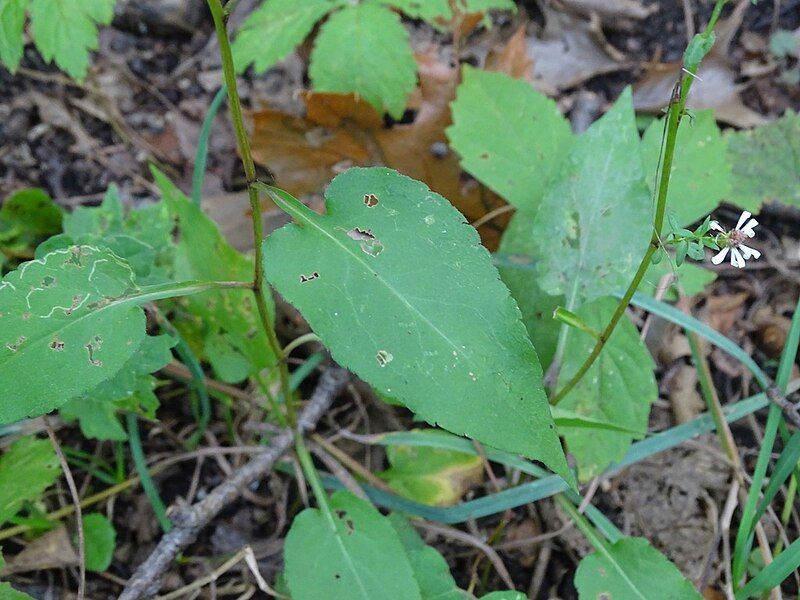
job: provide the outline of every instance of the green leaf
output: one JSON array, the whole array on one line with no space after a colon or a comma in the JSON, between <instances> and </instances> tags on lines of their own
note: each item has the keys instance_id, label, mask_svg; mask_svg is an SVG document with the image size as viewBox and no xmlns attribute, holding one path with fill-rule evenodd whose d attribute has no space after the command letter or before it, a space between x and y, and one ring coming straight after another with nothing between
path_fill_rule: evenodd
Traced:
<instances>
[{"instance_id":1,"label":"green leaf","mask_svg":"<svg viewBox=\"0 0 800 600\"><path fill-rule=\"evenodd\" d=\"M348 492L338 492L330 499L331 517L319 509L306 509L295 518L285 542L285 575L293 598L297 600L422 600L411 566L398 536L389 520L381 515L371 504L357 498Z\"/></svg>"},{"instance_id":2,"label":"green leaf","mask_svg":"<svg viewBox=\"0 0 800 600\"><path fill-rule=\"evenodd\" d=\"M403 114L409 94L414 90L416 83L416 67L409 41L409 36L398 15L383 7L373 4L362 4L347 7L331 16L321 29L312 52L309 74L315 90L323 92L355 93L371 104L380 112L387 112L398 120Z\"/></svg>"},{"instance_id":3,"label":"green leaf","mask_svg":"<svg viewBox=\"0 0 800 600\"><path fill-rule=\"evenodd\" d=\"M130 264L136 274L137 282L143 285L161 283L171 280L174 245L172 239L173 222L165 203L161 202L129 211L126 216L117 186L112 184L108 189L100 206L94 207L80 207L64 217L64 235L51 238L37 250L37 257L45 253L72 245L93 245L106 247Z\"/></svg>"},{"instance_id":4,"label":"green leaf","mask_svg":"<svg viewBox=\"0 0 800 600\"><path fill-rule=\"evenodd\" d=\"M111 563L116 543L116 532L110 521L103 515L99 513L90 513L83 516L83 527L85 539L85 565L87 570L97 572L105 572Z\"/></svg>"},{"instance_id":5,"label":"green leaf","mask_svg":"<svg viewBox=\"0 0 800 600\"><path fill-rule=\"evenodd\" d=\"M244 380L250 374L251 368L250 363L244 355L236 349L236 345L231 336L216 330L206 337L204 347L204 354L209 361L214 371L221 380L227 382L236 382Z\"/></svg>"},{"instance_id":6,"label":"green leaf","mask_svg":"<svg viewBox=\"0 0 800 600\"><path fill-rule=\"evenodd\" d=\"M735 598L739 600L762 595L777 587L800 566L800 538L795 540L768 565L762 569L759 573L740 590L736 591Z\"/></svg>"},{"instance_id":7,"label":"green leaf","mask_svg":"<svg viewBox=\"0 0 800 600\"><path fill-rule=\"evenodd\" d=\"M32 35L35 44L45 61L55 61L56 65L75 79L81 80L86 76L89 58L89 51L97 48L98 40L97 25L110 23L113 16L114 0L30 0L30 12Z\"/></svg>"},{"instance_id":8,"label":"green leaf","mask_svg":"<svg viewBox=\"0 0 800 600\"><path fill-rule=\"evenodd\" d=\"M123 301L126 295L137 290L130 266L109 251L90 246L73 246L24 264L0 281L0 398L15 398L14 402L0 402L0 423L7 423L27 416L44 414L114 376L137 351L145 337L145 318L143 310L130 301Z\"/></svg>"},{"instance_id":9,"label":"green leaf","mask_svg":"<svg viewBox=\"0 0 800 600\"><path fill-rule=\"evenodd\" d=\"M16 515L26 502L38 500L41 495L61 474L60 464L49 440L42 440L31 437L23 437L13 443L0 458L0 524L4 523Z\"/></svg>"},{"instance_id":10,"label":"green leaf","mask_svg":"<svg viewBox=\"0 0 800 600\"><path fill-rule=\"evenodd\" d=\"M24 44L23 34L24 30L25 12L28 0L0 0L0 60L13 74L19 66L23 52Z\"/></svg>"},{"instance_id":11,"label":"green leaf","mask_svg":"<svg viewBox=\"0 0 800 600\"><path fill-rule=\"evenodd\" d=\"M488 72L465 66L463 70L463 81L458 88L456 100L451 105L453 124L446 132L452 146L462 158L461 165L467 171L518 208L537 208L547 184L566 156L574 141L568 122L562 116L554 102L532 88L529 83L501 73Z\"/></svg>"},{"instance_id":12,"label":"green leaf","mask_svg":"<svg viewBox=\"0 0 800 600\"><path fill-rule=\"evenodd\" d=\"M608 431L627 434L634 437L641 437L642 433L641 429L636 430L601 419L581 414L573 410L566 409L559 405L551 407L551 411L554 421L560 430L572 429L571 430L582 428L582 429Z\"/></svg>"},{"instance_id":13,"label":"green leaf","mask_svg":"<svg viewBox=\"0 0 800 600\"><path fill-rule=\"evenodd\" d=\"M601 473L608 465L624 456L634 438L643 436L646 431L650 406L658 397L654 373L655 364L641 341L637 330L627 318L623 317L598 358L587 373L559 404L559 408L570 410L584 416L616 425L624 429L641 432L639 436L629 433L588 429L584 427L559 427L568 448L576 458L580 480L587 480ZM580 331L568 330L563 361L559 375L559 387L563 386L580 367L596 342L594 338ZM603 298L581 307L577 312L588 325L601 330L609 321L616 307L615 298Z\"/></svg>"},{"instance_id":14,"label":"green leaf","mask_svg":"<svg viewBox=\"0 0 800 600\"><path fill-rule=\"evenodd\" d=\"M27 594L18 591L12 588L10 584L4 582L0 582L0 600L35 600Z\"/></svg>"},{"instance_id":15,"label":"green leaf","mask_svg":"<svg viewBox=\"0 0 800 600\"><path fill-rule=\"evenodd\" d=\"M540 460L568 481L572 480L556 435L543 388L541 367L520 318L519 310L498 275L476 232L446 200L417 181L384 168L352 169L332 180L326 195L327 215L318 215L284 192L273 193L273 199L297 221L271 234L264 242L265 271L271 283L288 301L298 308L338 361L387 396L399 400L426 421L493 446Z\"/></svg>"},{"instance_id":16,"label":"green leaf","mask_svg":"<svg viewBox=\"0 0 800 600\"><path fill-rule=\"evenodd\" d=\"M3 272L16 268L21 259L30 258L31 251L44 240L61 231L62 211L51 199L44 190L29 187L10 196L0 208L0 266Z\"/></svg>"},{"instance_id":17,"label":"green leaf","mask_svg":"<svg viewBox=\"0 0 800 600\"><path fill-rule=\"evenodd\" d=\"M734 176L730 201L742 208L758 214L763 203L780 202L800 207L800 115L789 110L783 117L772 123L749 130L734 132L728 135L728 157L731 163Z\"/></svg>"},{"instance_id":18,"label":"green leaf","mask_svg":"<svg viewBox=\"0 0 800 600\"><path fill-rule=\"evenodd\" d=\"M533 220L514 230L531 238L532 257L536 260L540 287L546 294L566 296L564 306L573 311L581 302L592 300L627 287L649 242L652 216L652 201L644 181L639 149L639 139L634 120L629 87L621 96L615 106L578 138L555 178L548 187Z\"/></svg>"},{"instance_id":19,"label":"green leaf","mask_svg":"<svg viewBox=\"0 0 800 600\"><path fill-rule=\"evenodd\" d=\"M215 222L206 215L170 182L167 177L153 168L154 178L161 191L169 211L176 221L180 239L174 251L174 272L177 279L228 281L246 281L254 278L252 261L234 249L221 234ZM255 375L264 369L275 365L276 361L260 322L254 295L250 290L216 290L181 300L181 306L198 320L206 338L221 335L228 344L226 360L235 354L248 364L250 374ZM274 315L274 308L268 295L267 300L269 312ZM230 375L231 371L224 368L218 376ZM240 370L236 374L241 375L244 370ZM237 381L227 379L231 384Z\"/></svg>"},{"instance_id":20,"label":"green leaf","mask_svg":"<svg viewBox=\"0 0 800 600\"><path fill-rule=\"evenodd\" d=\"M119 410L141 411L152 418L158 405L158 401L154 394L155 379L149 374L166 366L173 359L170 350L176 342L171 336L163 335L155 337L146 336L138 351L115 376L82 395L69 401L60 408L60 414L67 421L78 419L82 433L86 438L122 441L128 438L116 415Z\"/></svg>"},{"instance_id":21,"label":"green leaf","mask_svg":"<svg viewBox=\"0 0 800 600\"><path fill-rule=\"evenodd\" d=\"M698 111L694 119L683 119L679 128L667 199L667 210L674 215L679 227L686 227L713 211L730 195L732 178L731 166L726 156L727 142L721 135L713 116L713 111ZM661 153L664 124L663 118L653 122L646 130L642 140L642 152L644 167L650 189L655 190L657 172ZM665 223L662 233L669 231Z\"/></svg>"},{"instance_id":22,"label":"green leaf","mask_svg":"<svg viewBox=\"0 0 800 600\"><path fill-rule=\"evenodd\" d=\"M421 19L438 28L443 30L445 24L451 20L453 15L449 0L371 0L374 2L385 5L393 6L412 18Z\"/></svg>"},{"instance_id":23,"label":"green leaf","mask_svg":"<svg viewBox=\"0 0 800 600\"><path fill-rule=\"evenodd\" d=\"M455 451L414 446L395 445L387 447L386 452L390 468L379 474L398 494L420 503L435 506L448 506L458 502L470 486L482 479L483 465L480 457Z\"/></svg>"},{"instance_id":24,"label":"green leaf","mask_svg":"<svg viewBox=\"0 0 800 600\"><path fill-rule=\"evenodd\" d=\"M457 5L462 11L467 13L486 12L486 11L499 9L515 11L517 10L516 4L511 0L457 0Z\"/></svg>"},{"instance_id":25,"label":"green leaf","mask_svg":"<svg viewBox=\"0 0 800 600\"><path fill-rule=\"evenodd\" d=\"M70 400L60 408L59 413L66 422L78 420L81 432L85 438L91 439L121 441L127 440L127 435L117 416L118 407L114 403L102 398L98 399L89 397Z\"/></svg>"},{"instance_id":26,"label":"green leaf","mask_svg":"<svg viewBox=\"0 0 800 600\"><path fill-rule=\"evenodd\" d=\"M585 557L580 563L575 576L575 583L581 599L592 600L601 598L635 600L689 600L702 598L690 583L672 563L650 545L648 541L642 538L625 538Z\"/></svg>"},{"instance_id":27,"label":"green leaf","mask_svg":"<svg viewBox=\"0 0 800 600\"><path fill-rule=\"evenodd\" d=\"M250 14L239 29L232 47L235 64L238 72L244 71L251 63L257 73L262 73L287 56L308 36L316 23L331 11L345 4L345 0L304 0L300 3L296 0L265 0L262 4Z\"/></svg>"},{"instance_id":28,"label":"green leaf","mask_svg":"<svg viewBox=\"0 0 800 600\"><path fill-rule=\"evenodd\" d=\"M391 513L388 517L388 521L395 530L404 548L420 590L422 600L471 600L473 596L458 588L445 559L437 550L430 546L426 545L414 528L410 525L407 519L397 513Z\"/></svg>"},{"instance_id":29,"label":"green leaf","mask_svg":"<svg viewBox=\"0 0 800 600\"><path fill-rule=\"evenodd\" d=\"M534 242L529 230L535 212L531 210L523 210L514 215L502 236L499 251L504 260L497 261L502 280L508 287L519 306L526 327L545 372L549 366L556 352L561 324L553 316L555 309L565 304L565 295L553 296L546 293L541 289L532 253L536 251Z\"/></svg>"},{"instance_id":30,"label":"green leaf","mask_svg":"<svg viewBox=\"0 0 800 600\"><path fill-rule=\"evenodd\" d=\"M19 191L7 198L0 209L0 242L4 242L10 239L22 237L33 240L52 235L61 231L62 225L62 211L44 190L37 188L27 188Z\"/></svg>"}]
</instances>

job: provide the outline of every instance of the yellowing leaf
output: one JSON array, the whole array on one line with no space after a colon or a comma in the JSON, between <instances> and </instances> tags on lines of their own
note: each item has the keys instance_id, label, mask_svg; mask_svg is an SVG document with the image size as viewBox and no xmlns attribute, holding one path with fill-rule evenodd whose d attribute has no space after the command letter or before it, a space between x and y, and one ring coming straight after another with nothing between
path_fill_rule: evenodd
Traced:
<instances>
[{"instance_id":1,"label":"yellowing leaf","mask_svg":"<svg viewBox=\"0 0 800 600\"><path fill-rule=\"evenodd\" d=\"M470 488L482 480L483 466L481 457L455 451L418 446L393 445L386 448L387 458L391 467L380 474L398 494L424 504L442 506L452 505L459 501Z\"/></svg>"}]
</instances>

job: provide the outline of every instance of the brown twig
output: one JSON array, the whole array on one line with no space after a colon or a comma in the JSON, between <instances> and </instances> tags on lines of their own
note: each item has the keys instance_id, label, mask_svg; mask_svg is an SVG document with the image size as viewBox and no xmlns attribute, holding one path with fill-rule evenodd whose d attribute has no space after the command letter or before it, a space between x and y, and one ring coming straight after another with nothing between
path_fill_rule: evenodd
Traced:
<instances>
[{"instance_id":1,"label":"brown twig","mask_svg":"<svg viewBox=\"0 0 800 600\"><path fill-rule=\"evenodd\" d=\"M52 445L58 457L69 488L75 510L78 539L79 569L79 583L77 595L77 600L83 600L85 596L85 583L86 579L85 560L85 540L83 526L81 505L77 487L68 463L59 443L53 428L50 424L47 416L43 415L43 421Z\"/></svg>"},{"instance_id":2,"label":"brown twig","mask_svg":"<svg viewBox=\"0 0 800 600\"><path fill-rule=\"evenodd\" d=\"M485 555L495 568L496 572L503 582L508 588L513 590L515 588L514 583L508 571L498 553L490 546L482 540L470 534L455 528L444 525L425 522L412 519L411 523L419 529L431 532L451 539L456 540L480 550Z\"/></svg>"},{"instance_id":3,"label":"brown twig","mask_svg":"<svg viewBox=\"0 0 800 600\"><path fill-rule=\"evenodd\" d=\"M209 493L203 500L189 507L182 507L175 510L170 515L174 525L173 529L165 535L147 559L138 567L120 596L118 600L136 600L153 597L158 591L162 577L178 553L195 540L201 530L225 507L235 500L248 485L259 479L271 469L273 465L294 443L293 433L287 430L275 437L263 452L252 459ZM347 371L340 368L332 368L323 373L311 398L299 419L298 428L301 433L313 429L320 418L349 379Z\"/></svg>"}]
</instances>

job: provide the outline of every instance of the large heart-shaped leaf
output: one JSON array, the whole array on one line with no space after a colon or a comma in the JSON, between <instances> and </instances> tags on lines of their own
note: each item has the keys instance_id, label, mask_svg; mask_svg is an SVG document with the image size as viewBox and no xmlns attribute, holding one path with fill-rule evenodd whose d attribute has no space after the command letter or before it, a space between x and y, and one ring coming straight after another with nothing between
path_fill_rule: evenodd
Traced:
<instances>
[{"instance_id":1,"label":"large heart-shaped leaf","mask_svg":"<svg viewBox=\"0 0 800 600\"><path fill-rule=\"evenodd\" d=\"M142 309L130 303L115 301L136 289L130 266L109 251L90 246L75 246L54 251L40 259L26 263L0 281L0 399L0 423L10 422L31 415L44 414L114 376L138 349L145 337L145 317Z\"/></svg>"},{"instance_id":2,"label":"large heart-shaped leaf","mask_svg":"<svg viewBox=\"0 0 800 600\"><path fill-rule=\"evenodd\" d=\"M539 362L509 291L500 281L487 250L480 245L478 234L445 199L418 182L386 168L352 169L333 180L327 192L327 215L318 215L284 192L272 192L276 201L297 221L273 233L264 242L265 271L269 280L286 299L297 307L330 349L335 359L387 396L399 400L425 420L492 446L540 460L571 482L571 478L547 404Z\"/></svg>"},{"instance_id":3,"label":"large heart-shaped leaf","mask_svg":"<svg viewBox=\"0 0 800 600\"><path fill-rule=\"evenodd\" d=\"M295 518L285 542L285 575L294 600L421 600L421 595L405 550L392 524L371 505L347 492L337 492L330 500L330 507L323 509L306 509Z\"/></svg>"}]
</instances>

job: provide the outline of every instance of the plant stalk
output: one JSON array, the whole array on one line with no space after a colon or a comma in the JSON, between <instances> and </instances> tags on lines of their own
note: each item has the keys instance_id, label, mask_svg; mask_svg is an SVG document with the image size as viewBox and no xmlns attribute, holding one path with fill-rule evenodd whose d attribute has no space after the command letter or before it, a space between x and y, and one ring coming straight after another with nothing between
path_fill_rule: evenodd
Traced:
<instances>
[{"instance_id":1,"label":"plant stalk","mask_svg":"<svg viewBox=\"0 0 800 600\"><path fill-rule=\"evenodd\" d=\"M663 225L679 126L685 111L688 95L695 78L694 74L700 64L687 65L688 77L681 76L675 87L669 106L666 127L666 133L661 164L653 229L650 243L631 282L619 303L610 321L599 337L589 356L572 377L550 400L552 405L557 405L575 386L586 374L601 352L619 322L650 265L653 256L661 247L661 233ZM703 35L710 35L718 20L722 9L728 0L717 0L714 10Z\"/></svg>"},{"instance_id":2,"label":"plant stalk","mask_svg":"<svg viewBox=\"0 0 800 600\"><path fill-rule=\"evenodd\" d=\"M224 79L228 97L228 103L238 149L243 165L247 183L254 236L255 259L253 288L261 322L271 348L278 362L279 375L284 402L289 422L294 427L296 423L296 417L291 398L288 367L283 358L283 351L277 337L265 298L265 283L262 254L263 226L258 192L252 185L256 180L256 172L248 137L245 129L240 98L238 92L235 69L226 24L227 14L220 0L207 0L214 24L220 50Z\"/></svg>"}]
</instances>

